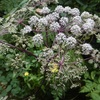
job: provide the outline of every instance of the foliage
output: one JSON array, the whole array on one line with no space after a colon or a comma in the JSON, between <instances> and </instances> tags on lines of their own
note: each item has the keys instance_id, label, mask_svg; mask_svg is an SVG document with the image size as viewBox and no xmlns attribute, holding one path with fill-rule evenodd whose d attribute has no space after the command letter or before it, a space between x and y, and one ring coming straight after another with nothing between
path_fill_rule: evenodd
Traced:
<instances>
[{"instance_id":1,"label":"foliage","mask_svg":"<svg viewBox=\"0 0 100 100\"><path fill-rule=\"evenodd\" d=\"M40 83L42 78L39 73L38 75L37 73L39 70L40 65L35 58L31 56L27 56L26 54L22 53L21 54L18 50L14 49L10 49L9 46L4 45L0 45L1 46L0 49L0 77L1 75L0 82L0 97L3 97L7 95L10 100L10 97L16 97L16 99L20 99L27 96L28 94L29 96L31 92L34 88L38 88L41 84ZM38 51L33 51L37 54ZM3 48L3 52L2 50ZM26 91L27 89L27 93Z\"/></svg>"},{"instance_id":2,"label":"foliage","mask_svg":"<svg viewBox=\"0 0 100 100\"><path fill-rule=\"evenodd\" d=\"M89 97L93 100L97 100L98 99L99 100L100 98L100 76L99 78L100 74L100 71L92 71L89 73L90 72L85 73L84 78L85 78L84 81L85 84L83 85L80 92L83 93L87 93L87 95L85 95Z\"/></svg>"},{"instance_id":3,"label":"foliage","mask_svg":"<svg viewBox=\"0 0 100 100\"><path fill-rule=\"evenodd\" d=\"M0 0L0 12L5 14L9 13L12 9L17 7L18 5L22 0Z\"/></svg>"}]
</instances>

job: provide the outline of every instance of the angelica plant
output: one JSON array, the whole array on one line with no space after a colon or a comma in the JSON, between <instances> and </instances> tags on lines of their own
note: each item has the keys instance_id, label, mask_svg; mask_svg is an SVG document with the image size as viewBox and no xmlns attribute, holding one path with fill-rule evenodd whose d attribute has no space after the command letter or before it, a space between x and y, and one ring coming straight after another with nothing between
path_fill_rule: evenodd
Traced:
<instances>
[{"instance_id":1,"label":"angelica plant","mask_svg":"<svg viewBox=\"0 0 100 100\"><path fill-rule=\"evenodd\" d=\"M51 93L53 96L55 100L59 100L68 89L74 88L78 86L81 86L80 79L81 81L81 76L88 71L88 67L85 62L86 61L90 62L89 63L93 62L95 66L95 68L98 68L100 59L99 55L99 50L95 51L96 49L90 44L91 40L91 36L95 36L98 40L98 36L99 31L98 28L100 28L100 19L97 15L93 15L88 12L84 11L82 14L78 8L64 7L60 5L54 8L56 9L51 9L47 6L41 7L31 7L31 8L27 6L22 8L18 10L8 18L2 26L2 28L7 28L9 34L10 32L11 36L14 40L11 44L11 45L1 41L2 45L4 44L9 46L9 48L12 47L20 51L25 54L23 55L15 54L19 51L12 52L15 53L13 57L7 61L11 63L8 64L9 67L10 65L16 69L20 69L20 68L24 70L24 72L23 72L25 76L20 76L22 77L29 88L30 93L31 88L35 91L39 86L42 90L45 85L39 81L43 80L46 84L46 86L49 86ZM33 57L28 59L26 58L26 54L27 54ZM0 51L1 52L3 52L2 46ZM36 95L36 92L35 92L31 95ZM88 56L85 59L84 56Z\"/></svg>"}]
</instances>

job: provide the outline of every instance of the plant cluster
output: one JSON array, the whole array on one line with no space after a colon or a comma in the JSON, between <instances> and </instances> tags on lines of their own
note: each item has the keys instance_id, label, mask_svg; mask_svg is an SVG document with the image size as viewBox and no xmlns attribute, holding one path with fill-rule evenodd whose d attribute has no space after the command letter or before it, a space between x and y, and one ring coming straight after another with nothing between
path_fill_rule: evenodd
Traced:
<instances>
[{"instance_id":1,"label":"plant cluster","mask_svg":"<svg viewBox=\"0 0 100 100\"><path fill-rule=\"evenodd\" d=\"M86 62L93 63L95 69L99 69L100 59L100 54L99 50L94 48L90 43L92 40L93 35L97 40L96 42L100 40L100 36L98 39L100 24L100 19L97 15L93 15L88 12L84 11L82 14L78 8L72 8L68 6L64 7L60 5L59 5L53 10L51 9L46 6L40 8L28 7L28 6L21 8L23 9L18 10L13 14L9 16L6 20L1 20L6 22L0 27L8 29L8 33L9 39L6 39L8 38L3 36L3 38L7 41L0 41L1 45L0 48L1 74L0 86L1 90L1 96L6 96L7 94L9 98L15 97L19 99L20 98L24 98L22 97L29 96L27 97L33 96L32 99L35 98L35 100L41 99L37 96L37 93L40 93L41 98L44 91L44 94L47 89L51 92L46 94L52 94L54 100L59 100L64 94L68 89L74 88L78 86L81 86L81 76L86 73L89 69L86 63ZM19 98L16 96L20 95L20 97ZM6 82L3 81L6 80ZM28 100L30 100L29 97Z\"/></svg>"}]
</instances>

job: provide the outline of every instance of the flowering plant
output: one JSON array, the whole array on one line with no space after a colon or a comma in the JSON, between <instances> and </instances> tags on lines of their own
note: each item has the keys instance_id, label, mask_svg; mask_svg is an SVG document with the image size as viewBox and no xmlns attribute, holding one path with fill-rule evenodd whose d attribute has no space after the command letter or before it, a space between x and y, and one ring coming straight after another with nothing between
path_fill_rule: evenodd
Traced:
<instances>
[{"instance_id":1,"label":"flowering plant","mask_svg":"<svg viewBox=\"0 0 100 100\"><path fill-rule=\"evenodd\" d=\"M4 70L10 70L15 74L14 78L18 80L18 85L24 84L25 87L23 91L21 91L21 88L18 88L18 91L11 95L9 97L18 95L22 93L25 93L25 89L29 88L28 89L29 93L33 89L35 92L31 95L35 95L37 98L36 92L37 88L41 88L42 89L38 92L43 91L45 91L48 86L52 95L55 100L59 100L63 96L67 89L74 88L78 86L81 86L81 76L85 73L86 73L89 68L86 64L87 61L91 62L91 60L94 65L94 68L99 68L100 60L100 53L97 47L96 50L92 45L92 38L95 37L97 41L96 42L100 42L99 33L100 23L100 19L97 15L93 15L88 12L84 11L83 13L80 13L79 9L77 8L64 7L60 5L59 5L53 10L52 10L46 6L39 8L29 7L27 6L17 11L5 20L5 22L1 27L8 29L8 32L10 36L11 40L7 40L4 36L5 41L0 41L0 48L2 63L7 62L3 65L6 65L6 69L5 67ZM7 89L8 92L12 91L12 89L10 85ZM4 89L6 89L7 84L4 85L3 81L1 86L4 86ZM5 61L3 60L5 55L7 56L6 60ZM24 54L20 53L22 52L26 53ZM24 94L28 96L28 93ZM19 76L17 73L18 70ZM12 66L12 68L8 67ZM2 72L1 75L3 75ZM13 48L15 49L10 49ZM21 82L22 79L22 84Z\"/></svg>"}]
</instances>

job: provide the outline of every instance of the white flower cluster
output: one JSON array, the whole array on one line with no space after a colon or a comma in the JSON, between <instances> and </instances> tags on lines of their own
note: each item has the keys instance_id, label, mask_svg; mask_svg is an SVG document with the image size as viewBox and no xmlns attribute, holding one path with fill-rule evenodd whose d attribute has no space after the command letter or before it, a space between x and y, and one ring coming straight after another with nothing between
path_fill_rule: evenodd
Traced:
<instances>
[{"instance_id":1,"label":"white flower cluster","mask_svg":"<svg viewBox=\"0 0 100 100\"><path fill-rule=\"evenodd\" d=\"M48 48L44 49L42 53L41 52L40 57L42 57L46 59L47 60L52 59L50 58L54 57L54 53L52 49Z\"/></svg>"},{"instance_id":2,"label":"white flower cluster","mask_svg":"<svg viewBox=\"0 0 100 100\"><path fill-rule=\"evenodd\" d=\"M86 24L85 22L82 27L86 33L92 32L95 24L94 20L93 20L89 18L89 19L86 20Z\"/></svg>"},{"instance_id":3,"label":"white flower cluster","mask_svg":"<svg viewBox=\"0 0 100 100\"><path fill-rule=\"evenodd\" d=\"M92 31L93 29L93 28L90 23L84 23L82 27L86 33L88 33Z\"/></svg>"},{"instance_id":4,"label":"white flower cluster","mask_svg":"<svg viewBox=\"0 0 100 100\"><path fill-rule=\"evenodd\" d=\"M50 23L57 20L59 17L59 13L55 12L52 13L47 15L46 18L48 21Z\"/></svg>"},{"instance_id":5,"label":"white flower cluster","mask_svg":"<svg viewBox=\"0 0 100 100\"><path fill-rule=\"evenodd\" d=\"M68 22L68 18L66 17L62 17L59 22L60 22L61 25L66 26Z\"/></svg>"},{"instance_id":6,"label":"white flower cluster","mask_svg":"<svg viewBox=\"0 0 100 100\"><path fill-rule=\"evenodd\" d=\"M71 30L72 33L77 36L80 35L81 31L81 28L77 25L73 25L70 30Z\"/></svg>"},{"instance_id":7,"label":"white flower cluster","mask_svg":"<svg viewBox=\"0 0 100 100\"><path fill-rule=\"evenodd\" d=\"M93 20L90 18L89 17L86 21L86 23L90 23L93 28L95 24L94 20Z\"/></svg>"},{"instance_id":8,"label":"white flower cluster","mask_svg":"<svg viewBox=\"0 0 100 100\"><path fill-rule=\"evenodd\" d=\"M28 21L31 26L36 25L39 19L37 16L32 16L29 21Z\"/></svg>"},{"instance_id":9,"label":"white flower cluster","mask_svg":"<svg viewBox=\"0 0 100 100\"><path fill-rule=\"evenodd\" d=\"M75 16L74 18L73 16L72 22L73 20L73 25L76 25L74 24L79 25L82 23L82 19L81 16Z\"/></svg>"},{"instance_id":10,"label":"white flower cluster","mask_svg":"<svg viewBox=\"0 0 100 100\"><path fill-rule=\"evenodd\" d=\"M84 11L80 16L80 12L78 8L73 8L73 9L68 6L64 7L63 7L60 5L59 5L53 10L55 11L51 11L48 7L44 7L41 9L41 13L40 15L36 15L35 17L35 15L31 17L30 18L28 22L30 25L31 26L27 25L24 27L25 28L21 30L23 34L28 33L32 31L32 28L38 32L43 32L47 31L50 32L54 32L54 34L57 34L55 38L55 39L58 45L59 44L63 44L63 41L66 45L66 43L65 41L67 40L67 42L71 39L69 38L71 38L73 42L72 42L74 46L76 43L76 42L75 38L71 37L71 34L76 37L82 36L82 33L92 33L92 30L93 32L96 25L97 25L96 21L94 21L94 17L96 17L95 19L99 19L98 16L94 16L90 14L91 13ZM39 38L36 38L38 39L36 40L35 38L36 43L36 45L39 44L37 43L41 44L40 42L37 42L38 41ZM65 37L67 36L63 33L67 33L69 37L68 39ZM42 42L43 40L43 36L41 40L41 37L40 40ZM62 12L63 14L63 15L61 14ZM37 37L39 36L37 34ZM73 45L72 47L74 47Z\"/></svg>"},{"instance_id":11,"label":"white flower cluster","mask_svg":"<svg viewBox=\"0 0 100 100\"><path fill-rule=\"evenodd\" d=\"M55 8L55 12L62 13L64 12L64 8L60 5Z\"/></svg>"},{"instance_id":12,"label":"white flower cluster","mask_svg":"<svg viewBox=\"0 0 100 100\"><path fill-rule=\"evenodd\" d=\"M41 14L46 14L50 13L50 9L47 7L43 7L41 10Z\"/></svg>"},{"instance_id":13,"label":"white flower cluster","mask_svg":"<svg viewBox=\"0 0 100 100\"><path fill-rule=\"evenodd\" d=\"M60 29L60 26L58 22L52 22L50 25L50 30L56 32Z\"/></svg>"},{"instance_id":14,"label":"white flower cluster","mask_svg":"<svg viewBox=\"0 0 100 100\"><path fill-rule=\"evenodd\" d=\"M66 40L66 35L63 33L59 33L58 35L57 33L55 40L57 43L58 44L64 44Z\"/></svg>"},{"instance_id":15,"label":"white flower cluster","mask_svg":"<svg viewBox=\"0 0 100 100\"><path fill-rule=\"evenodd\" d=\"M79 17L80 13L79 9L75 8L72 9L68 6L65 7L65 8L60 5L59 5L55 8L54 12L51 12L50 14L50 9L47 7L43 7L41 11L44 16L39 18L36 16L32 16L29 21L28 21L31 26L33 26L34 25L36 29L41 31L45 31L45 27L48 27L48 31L49 30L53 32L65 32L65 30L66 30L70 31L73 35L78 36L80 36L82 32L89 33L93 31L95 24L94 20L90 18L91 16L92 15L85 11L81 14L81 17L80 15ZM60 13L65 13L65 15L64 16L60 16ZM70 14L71 15L70 19L69 16L66 15ZM24 34L26 32L25 30Z\"/></svg>"},{"instance_id":16,"label":"white flower cluster","mask_svg":"<svg viewBox=\"0 0 100 100\"><path fill-rule=\"evenodd\" d=\"M64 8L64 12L69 14L71 10L72 9L68 6Z\"/></svg>"},{"instance_id":17,"label":"white flower cluster","mask_svg":"<svg viewBox=\"0 0 100 100\"><path fill-rule=\"evenodd\" d=\"M82 18L88 18L92 16L93 15L88 12L84 11L81 15Z\"/></svg>"},{"instance_id":18,"label":"white flower cluster","mask_svg":"<svg viewBox=\"0 0 100 100\"><path fill-rule=\"evenodd\" d=\"M87 43L86 43L82 45L82 53L85 55L89 55L93 49L91 45Z\"/></svg>"},{"instance_id":19,"label":"white flower cluster","mask_svg":"<svg viewBox=\"0 0 100 100\"><path fill-rule=\"evenodd\" d=\"M43 36L40 34L35 34L37 35L33 36L32 40L35 46L39 47L40 46L43 44Z\"/></svg>"},{"instance_id":20,"label":"white flower cluster","mask_svg":"<svg viewBox=\"0 0 100 100\"><path fill-rule=\"evenodd\" d=\"M44 17L42 18L40 18L38 22L38 24L43 24L41 25L47 26L48 24L48 22L46 18Z\"/></svg>"},{"instance_id":21,"label":"white flower cluster","mask_svg":"<svg viewBox=\"0 0 100 100\"><path fill-rule=\"evenodd\" d=\"M77 42L75 38L71 36L72 37L68 37L66 40L66 41L68 48L74 48L76 46Z\"/></svg>"},{"instance_id":22,"label":"white flower cluster","mask_svg":"<svg viewBox=\"0 0 100 100\"><path fill-rule=\"evenodd\" d=\"M32 30L33 29L29 26L27 25L21 30L22 34L30 33Z\"/></svg>"},{"instance_id":23,"label":"white flower cluster","mask_svg":"<svg viewBox=\"0 0 100 100\"><path fill-rule=\"evenodd\" d=\"M70 14L72 14L74 16L79 16L80 14L80 12L78 8L73 8L72 10L71 8Z\"/></svg>"}]
</instances>

